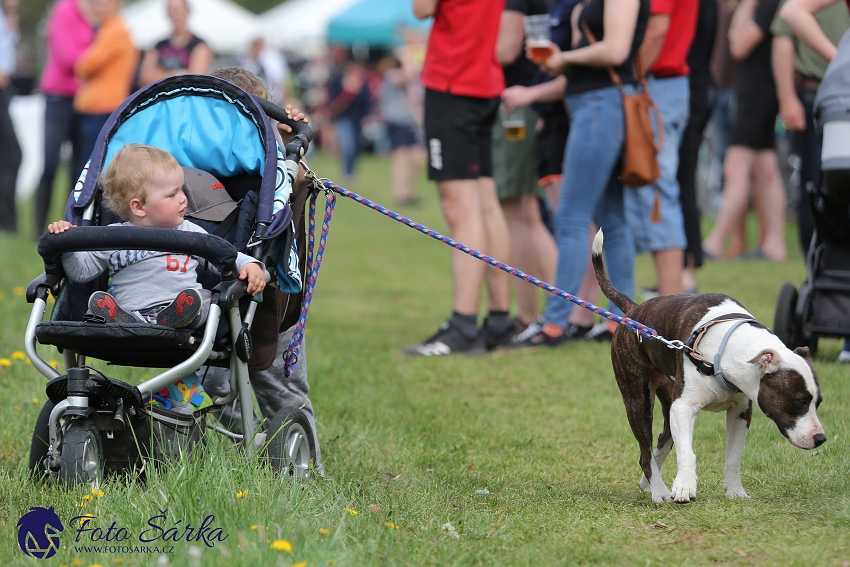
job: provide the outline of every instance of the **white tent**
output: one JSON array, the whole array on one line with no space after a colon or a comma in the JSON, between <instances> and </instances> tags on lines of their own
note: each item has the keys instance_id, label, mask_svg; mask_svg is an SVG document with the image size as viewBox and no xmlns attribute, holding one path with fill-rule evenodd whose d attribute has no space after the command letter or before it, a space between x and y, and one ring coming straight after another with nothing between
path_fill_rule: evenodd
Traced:
<instances>
[{"instance_id":1,"label":"white tent","mask_svg":"<svg viewBox=\"0 0 850 567\"><path fill-rule=\"evenodd\" d=\"M259 14L267 44L273 48L301 51L313 51L324 47L326 42L328 23L337 15L360 0L291 0Z\"/></svg>"},{"instance_id":2,"label":"white tent","mask_svg":"<svg viewBox=\"0 0 850 567\"><path fill-rule=\"evenodd\" d=\"M212 50L217 53L233 53L248 46L254 39L262 34L259 18L252 12L228 0L189 0L191 11L187 26L198 36L205 40ZM167 0L140 0L127 6L120 12L132 35L134 43L141 49L151 48L160 40L170 35L172 31L172 25L167 16L166 9Z\"/></svg>"}]
</instances>

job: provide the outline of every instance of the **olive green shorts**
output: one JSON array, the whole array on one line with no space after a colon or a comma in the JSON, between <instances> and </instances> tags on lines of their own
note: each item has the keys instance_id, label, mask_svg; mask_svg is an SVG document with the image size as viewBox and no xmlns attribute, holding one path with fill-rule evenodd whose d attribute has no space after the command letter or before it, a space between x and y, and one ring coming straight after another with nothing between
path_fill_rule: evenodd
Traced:
<instances>
[{"instance_id":1,"label":"olive green shorts","mask_svg":"<svg viewBox=\"0 0 850 567\"><path fill-rule=\"evenodd\" d=\"M526 194L534 194L540 197L545 197L544 189L538 184L538 180L535 130L539 115L530 107L523 107L521 113L524 124L524 134L521 139L506 140L506 131L502 124L502 116L501 111L493 127L492 144L493 160L492 158L493 175L500 201L515 199Z\"/></svg>"}]
</instances>

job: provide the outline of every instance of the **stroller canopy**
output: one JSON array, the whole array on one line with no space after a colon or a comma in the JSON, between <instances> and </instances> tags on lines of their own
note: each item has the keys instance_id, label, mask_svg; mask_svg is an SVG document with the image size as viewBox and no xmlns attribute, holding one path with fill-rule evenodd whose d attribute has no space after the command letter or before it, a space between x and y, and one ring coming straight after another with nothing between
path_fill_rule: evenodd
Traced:
<instances>
[{"instance_id":1,"label":"stroller canopy","mask_svg":"<svg viewBox=\"0 0 850 567\"><path fill-rule=\"evenodd\" d=\"M91 223L84 213L98 192L98 178L120 148L129 143L152 145L171 153L181 165L201 169L221 178L243 175L259 175L261 179L256 220L258 238L271 238L277 236L291 220L291 211L288 204L292 189L284 164L284 157L276 142L272 125L264 112L247 92L227 81L206 75L185 75L163 79L137 92L114 111L101 131L88 164L80 176L66 210L66 220L79 225Z\"/></svg>"}]
</instances>

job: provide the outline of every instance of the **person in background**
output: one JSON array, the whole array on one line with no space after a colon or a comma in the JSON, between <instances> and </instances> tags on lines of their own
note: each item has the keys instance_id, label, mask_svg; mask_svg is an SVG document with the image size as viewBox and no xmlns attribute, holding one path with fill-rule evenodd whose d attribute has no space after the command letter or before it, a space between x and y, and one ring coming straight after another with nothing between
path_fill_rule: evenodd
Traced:
<instances>
[{"instance_id":1,"label":"person in background","mask_svg":"<svg viewBox=\"0 0 850 567\"><path fill-rule=\"evenodd\" d=\"M736 125L732 134L724 163L725 183L722 204L714 227L703 243L703 250L712 257L721 257L725 240L745 216L748 208L750 179L754 180L758 206L762 208L761 220L762 237L754 255L781 262L786 258L784 235L786 196L779 169L775 145L775 120L779 110L771 64L771 37L770 28L780 0L742 0L733 17L729 33L731 55L740 61L736 93L737 101Z\"/></svg>"},{"instance_id":2,"label":"person in background","mask_svg":"<svg viewBox=\"0 0 850 567\"><path fill-rule=\"evenodd\" d=\"M143 86L167 77L182 74L207 74L212 66L213 53L203 40L192 33L186 25L190 14L190 8L188 0L167 0L167 14L173 25L173 32L169 37L157 43L154 49L148 51L143 55L139 77L139 85Z\"/></svg>"},{"instance_id":3,"label":"person in background","mask_svg":"<svg viewBox=\"0 0 850 567\"><path fill-rule=\"evenodd\" d=\"M17 3L8 0L4 0L0 6L0 78L0 232L16 233L17 229L17 220L15 196L18 173L22 159L21 151L9 111L9 107L13 92L11 78L14 73L16 64L16 53L15 49L19 36L17 25Z\"/></svg>"},{"instance_id":4,"label":"person in background","mask_svg":"<svg viewBox=\"0 0 850 567\"><path fill-rule=\"evenodd\" d=\"M492 139L493 155L493 173L498 195L510 232L513 265L524 272L546 281L553 281L557 259L557 248L552 235L542 221L539 200L546 198L545 189L538 184L537 171L537 124L540 117L529 104L512 107L503 102L503 114L494 126ZM508 0L502 13L496 51L499 62L503 68L506 88L517 86L532 87L537 69L535 64L524 53L524 16L547 15L551 7L549 0ZM530 335L536 334L543 325L538 320L538 287L514 278L514 290L517 304L516 327L517 336L511 342L522 341L520 335L531 326ZM518 134L513 130L510 135L505 124L505 115L524 125Z\"/></svg>"},{"instance_id":5,"label":"person in background","mask_svg":"<svg viewBox=\"0 0 850 567\"><path fill-rule=\"evenodd\" d=\"M434 17L422 74L422 82L425 87L424 120L429 179L436 182L443 213L448 223L452 238L496 258L509 258L510 248L507 224L499 202L493 177L492 156L492 128L498 112L500 95L504 89L504 78L496 56L496 46L503 3L486 0L413 0L413 13L420 19ZM509 274L487 266L459 251L452 254L453 293L452 302L453 313L436 333L419 344L402 349L403 354L429 356L480 352L509 342L515 329L508 315L510 295ZM479 297L485 274L489 296L489 311L481 331L478 326Z\"/></svg>"},{"instance_id":6,"label":"person in background","mask_svg":"<svg viewBox=\"0 0 850 567\"><path fill-rule=\"evenodd\" d=\"M339 155L342 161L342 171L347 184L354 181L355 170L364 118L369 115L371 103L371 93L368 82L368 72L364 64L354 61L349 61L343 67L341 73L332 80L329 91L329 110L336 132Z\"/></svg>"},{"instance_id":7,"label":"person in background","mask_svg":"<svg viewBox=\"0 0 850 567\"><path fill-rule=\"evenodd\" d=\"M378 69L383 77L379 100L380 116L386 125L391 154L391 175L393 195L399 205L414 205L419 201L415 193L416 183L425 160L425 153L421 141L420 125L421 121L421 93L420 70L413 59L405 51L397 50L395 56L386 57L379 62Z\"/></svg>"},{"instance_id":8,"label":"person in background","mask_svg":"<svg viewBox=\"0 0 850 567\"><path fill-rule=\"evenodd\" d=\"M687 60L690 69L689 82L690 97L689 102L690 109L688 122L683 135L679 151L679 165L677 177L680 185L680 197L687 243L682 281L682 286L685 293L697 293L697 284L695 271L703 265L700 210L697 199L696 178L699 150L703 140L703 133L712 114L716 96L716 90L710 67L715 38L718 12L716 0L698 0L699 4L696 30Z\"/></svg>"},{"instance_id":9,"label":"person in background","mask_svg":"<svg viewBox=\"0 0 850 567\"><path fill-rule=\"evenodd\" d=\"M575 295L585 272L589 254L588 230L593 221L604 231L606 262L616 289L630 296L634 293L634 244L626 218L623 183L619 180L625 134L621 92L613 83L608 70L612 67L620 77L624 91L634 94L636 82L633 67L646 30L650 7L650 0L591 0L581 9L574 32L581 35L574 50L557 51L543 65L551 75L567 73L567 103L572 119L566 148L561 195L555 217L558 264L555 286ZM538 344L556 340L564 334L573 303L552 294L547 301L542 332L548 336ZM604 325L599 335L589 332L585 340L603 340L610 330ZM591 45L587 30L598 40Z\"/></svg>"},{"instance_id":10,"label":"person in background","mask_svg":"<svg viewBox=\"0 0 850 567\"><path fill-rule=\"evenodd\" d=\"M81 85L74 99L74 109L80 115L81 149L75 170L82 172L92 152L101 129L111 114L129 95L131 81L135 70L138 53L131 40L130 33L118 14L121 4L121 0L88 0L93 23L97 31L93 42L77 61L74 67L76 75L81 80Z\"/></svg>"},{"instance_id":11,"label":"person in background","mask_svg":"<svg viewBox=\"0 0 850 567\"><path fill-rule=\"evenodd\" d=\"M792 152L801 157L800 182L797 204L797 213L800 246L805 256L810 246L814 230L814 223L807 196L820 181L821 139L815 129L813 114L815 96L828 64L827 60L798 39L792 29L781 18L782 6L774 19L771 28L773 34L772 61L780 114L787 129L791 134ZM850 14L845 4L840 2L826 7L814 15L817 24L832 44L837 45L843 35L850 27Z\"/></svg>"},{"instance_id":12,"label":"person in background","mask_svg":"<svg viewBox=\"0 0 850 567\"><path fill-rule=\"evenodd\" d=\"M44 140L44 169L36 192L34 233L37 238L44 232L52 199L54 181L60 159L60 150L65 141L70 141L72 146L71 166L75 167L82 161L79 117L74 110L73 102L80 85L74 73L74 65L94 39L94 32L87 9L88 0L59 0L52 9L47 24L47 57L40 84L40 88L45 97ZM70 182L66 193L70 193L81 171L71 170L69 174Z\"/></svg>"},{"instance_id":13,"label":"person in background","mask_svg":"<svg viewBox=\"0 0 850 567\"><path fill-rule=\"evenodd\" d=\"M289 67L285 57L279 50L267 47L264 38L258 37L252 43L248 51L237 55L237 65L257 75L267 87L271 101L281 105L286 97L286 82L289 76Z\"/></svg>"}]
</instances>

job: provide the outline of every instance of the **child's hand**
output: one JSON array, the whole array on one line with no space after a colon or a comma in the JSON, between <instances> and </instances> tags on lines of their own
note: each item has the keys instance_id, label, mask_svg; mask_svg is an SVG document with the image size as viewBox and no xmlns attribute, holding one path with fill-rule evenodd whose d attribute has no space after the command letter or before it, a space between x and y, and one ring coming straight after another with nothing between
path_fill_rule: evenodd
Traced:
<instances>
[{"instance_id":1,"label":"child's hand","mask_svg":"<svg viewBox=\"0 0 850 567\"><path fill-rule=\"evenodd\" d=\"M304 113L297 109L292 108L291 104L287 104L284 108L289 118L295 121L302 121L305 123L309 123L309 118ZM278 123L277 127L285 146L287 144L293 139L292 128L288 125L282 123Z\"/></svg>"},{"instance_id":2,"label":"child's hand","mask_svg":"<svg viewBox=\"0 0 850 567\"><path fill-rule=\"evenodd\" d=\"M255 262L251 262L244 265L240 271L239 280L247 280L247 292L251 295L255 295L263 290L266 284L265 277L265 272L259 264Z\"/></svg>"},{"instance_id":3,"label":"child's hand","mask_svg":"<svg viewBox=\"0 0 850 567\"><path fill-rule=\"evenodd\" d=\"M47 228L48 232L52 234L58 234L63 232L71 228L76 226L67 221L62 220L49 224Z\"/></svg>"}]
</instances>

